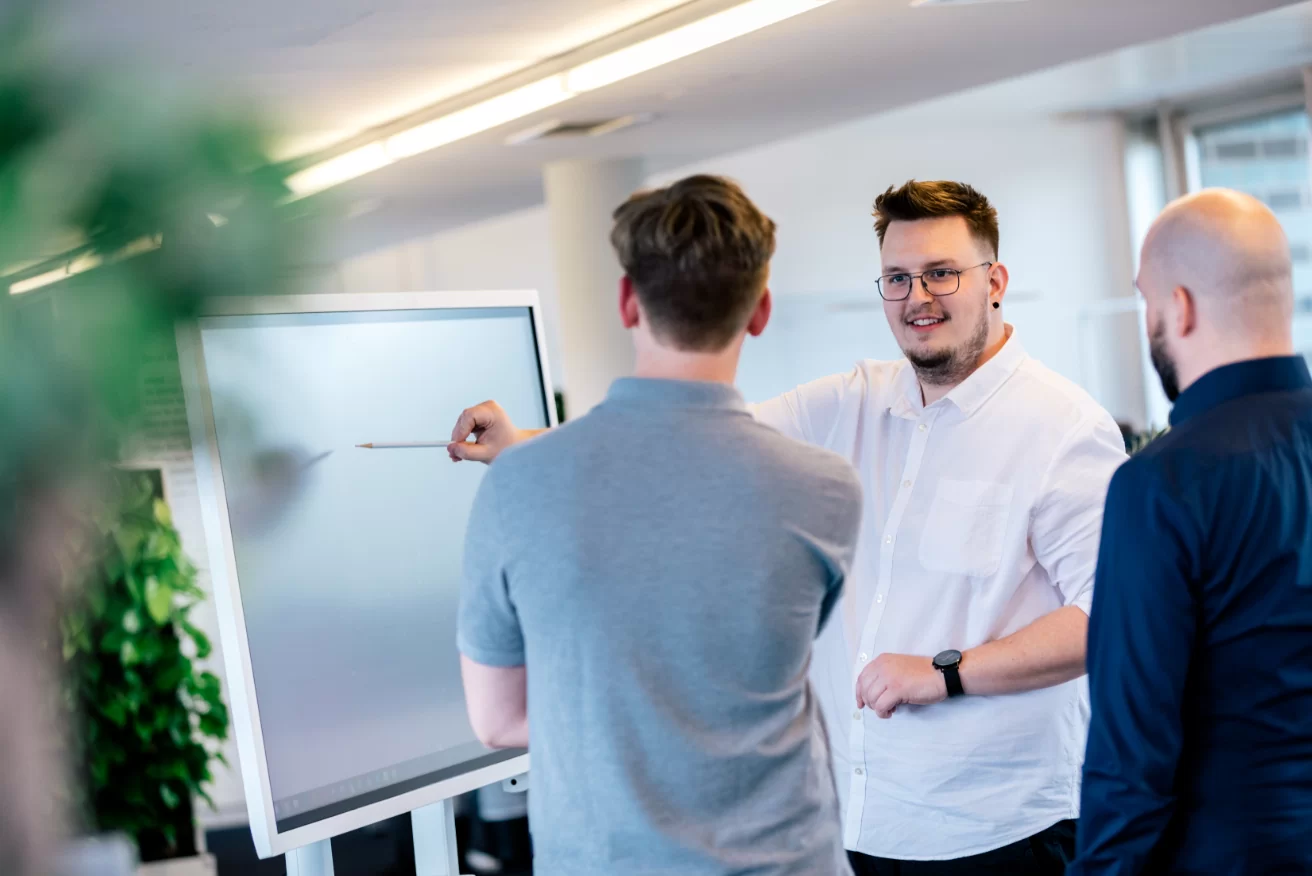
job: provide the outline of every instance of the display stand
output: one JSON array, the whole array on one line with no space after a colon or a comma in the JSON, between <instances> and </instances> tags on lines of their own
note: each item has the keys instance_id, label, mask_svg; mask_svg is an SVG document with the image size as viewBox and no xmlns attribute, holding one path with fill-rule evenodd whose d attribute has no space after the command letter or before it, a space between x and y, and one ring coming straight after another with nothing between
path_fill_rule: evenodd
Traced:
<instances>
[{"instance_id":1,"label":"display stand","mask_svg":"<svg viewBox=\"0 0 1312 876\"><path fill-rule=\"evenodd\" d=\"M411 812L417 876L460 876L460 862L457 847L454 801L447 799Z\"/></svg>"},{"instance_id":2,"label":"display stand","mask_svg":"<svg viewBox=\"0 0 1312 876\"><path fill-rule=\"evenodd\" d=\"M454 801L448 799L411 812L417 876L460 876L459 859L457 848ZM287 876L334 876L334 870L330 840L324 840L291 851L286 854Z\"/></svg>"},{"instance_id":3,"label":"display stand","mask_svg":"<svg viewBox=\"0 0 1312 876\"><path fill-rule=\"evenodd\" d=\"M287 876L334 876L334 871L331 846L331 840L324 840L292 850L285 855Z\"/></svg>"}]
</instances>

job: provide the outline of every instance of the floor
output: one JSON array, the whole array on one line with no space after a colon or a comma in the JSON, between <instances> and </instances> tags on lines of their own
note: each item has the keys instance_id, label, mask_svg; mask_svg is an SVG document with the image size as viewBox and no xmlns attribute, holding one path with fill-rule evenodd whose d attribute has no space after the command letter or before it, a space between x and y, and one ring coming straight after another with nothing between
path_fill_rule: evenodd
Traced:
<instances>
[{"instance_id":1,"label":"floor","mask_svg":"<svg viewBox=\"0 0 1312 876\"><path fill-rule=\"evenodd\" d=\"M335 876L415 876L411 823L407 815L335 838L332 843ZM482 822L472 823L469 818L457 818L457 842L462 854L463 872L475 876L531 876L531 857L526 819L496 824ZM261 860L256 855L249 828L243 827L209 831L206 838L208 850L217 860L218 876L285 876L286 868L283 857ZM464 860L464 852L470 848L471 841L479 849L505 859L508 865L494 870L480 870Z\"/></svg>"}]
</instances>

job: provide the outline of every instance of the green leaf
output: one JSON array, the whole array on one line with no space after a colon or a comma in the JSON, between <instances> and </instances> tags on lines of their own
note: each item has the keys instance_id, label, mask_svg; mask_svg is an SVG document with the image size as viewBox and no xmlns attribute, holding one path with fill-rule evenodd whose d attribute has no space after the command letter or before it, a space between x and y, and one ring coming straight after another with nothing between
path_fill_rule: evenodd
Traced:
<instances>
[{"instance_id":1,"label":"green leaf","mask_svg":"<svg viewBox=\"0 0 1312 876\"><path fill-rule=\"evenodd\" d=\"M165 656L166 644L155 635L143 635L136 640L136 645L138 650L137 659L139 663L148 664L155 664Z\"/></svg>"},{"instance_id":2,"label":"green leaf","mask_svg":"<svg viewBox=\"0 0 1312 876\"><path fill-rule=\"evenodd\" d=\"M177 804L181 804L181 800L178 800L177 792L173 792L173 788L167 786L167 784L161 784L160 789L160 800L164 800L164 805L171 809L177 809Z\"/></svg>"},{"instance_id":3,"label":"green leaf","mask_svg":"<svg viewBox=\"0 0 1312 876\"><path fill-rule=\"evenodd\" d=\"M149 533L142 551L143 557L148 560L158 561L169 556L171 552L171 548L168 537L158 529Z\"/></svg>"},{"instance_id":4,"label":"green leaf","mask_svg":"<svg viewBox=\"0 0 1312 876\"><path fill-rule=\"evenodd\" d=\"M146 579L145 599L148 612L157 625L163 625L169 620L173 597L173 590L161 583L154 575Z\"/></svg>"},{"instance_id":5,"label":"green leaf","mask_svg":"<svg viewBox=\"0 0 1312 876\"><path fill-rule=\"evenodd\" d=\"M203 736L218 738L226 738L227 726L226 716L221 718L214 713L201 715L199 731Z\"/></svg>"},{"instance_id":6,"label":"green leaf","mask_svg":"<svg viewBox=\"0 0 1312 876\"><path fill-rule=\"evenodd\" d=\"M172 527L172 521L171 512L167 503L162 500L157 498L153 504L153 511L155 520L164 527Z\"/></svg>"},{"instance_id":7,"label":"green leaf","mask_svg":"<svg viewBox=\"0 0 1312 876\"><path fill-rule=\"evenodd\" d=\"M146 536L143 530L138 527L125 523L114 531L113 537L121 553L125 564L130 564L136 561L139 549Z\"/></svg>"},{"instance_id":8,"label":"green leaf","mask_svg":"<svg viewBox=\"0 0 1312 876\"><path fill-rule=\"evenodd\" d=\"M131 640L127 640L122 643L120 650L120 661L125 666L131 666L138 662L138 652L135 643Z\"/></svg>"},{"instance_id":9,"label":"green leaf","mask_svg":"<svg viewBox=\"0 0 1312 876\"><path fill-rule=\"evenodd\" d=\"M125 726L127 718L127 704L121 699L116 697L100 707L100 713L116 726L121 727ZM104 752L107 756L110 752Z\"/></svg>"},{"instance_id":10,"label":"green leaf","mask_svg":"<svg viewBox=\"0 0 1312 876\"><path fill-rule=\"evenodd\" d=\"M208 658L212 653L212 644L208 637L196 627L187 621L182 624L183 631L195 642L197 652L196 659L203 660Z\"/></svg>"},{"instance_id":11,"label":"green leaf","mask_svg":"<svg viewBox=\"0 0 1312 876\"><path fill-rule=\"evenodd\" d=\"M133 636L140 632L142 626L140 614L134 609L130 609L124 613L121 623L124 632Z\"/></svg>"},{"instance_id":12,"label":"green leaf","mask_svg":"<svg viewBox=\"0 0 1312 876\"><path fill-rule=\"evenodd\" d=\"M207 790L199 787L196 791L196 796L205 802L211 811L217 811L217 806Z\"/></svg>"}]
</instances>

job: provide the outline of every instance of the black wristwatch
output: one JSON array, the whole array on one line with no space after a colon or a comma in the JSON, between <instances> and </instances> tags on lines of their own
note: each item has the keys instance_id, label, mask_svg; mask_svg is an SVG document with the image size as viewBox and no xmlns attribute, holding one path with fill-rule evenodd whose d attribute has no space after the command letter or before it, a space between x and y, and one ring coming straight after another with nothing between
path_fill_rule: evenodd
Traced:
<instances>
[{"instance_id":1,"label":"black wristwatch","mask_svg":"<svg viewBox=\"0 0 1312 876\"><path fill-rule=\"evenodd\" d=\"M955 650L946 650L933 657L933 666L943 674L949 698L960 696L964 694L959 672L959 667L962 660L962 652Z\"/></svg>"}]
</instances>

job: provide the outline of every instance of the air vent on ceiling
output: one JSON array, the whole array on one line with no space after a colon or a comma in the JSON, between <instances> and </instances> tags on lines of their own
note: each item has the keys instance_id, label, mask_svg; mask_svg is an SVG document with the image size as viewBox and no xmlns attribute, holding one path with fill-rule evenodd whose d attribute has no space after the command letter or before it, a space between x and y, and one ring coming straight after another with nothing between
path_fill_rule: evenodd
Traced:
<instances>
[{"instance_id":1,"label":"air vent on ceiling","mask_svg":"<svg viewBox=\"0 0 1312 876\"><path fill-rule=\"evenodd\" d=\"M951 6L978 5L988 3L1023 2L1025 0L911 0L911 7Z\"/></svg>"},{"instance_id":2,"label":"air vent on ceiling","mask_svg":"<svg viewBox=\"0 0 1312 876\"><path fill-rule=\"evenodd\" d=\"M555 120L542 123L510 135L504 141L510 145L545 139L573 137L593 137L600 136L650 121L653 116L649 114L634 114L603 120L566 122Z\"/></svg>"}]
</instances>

